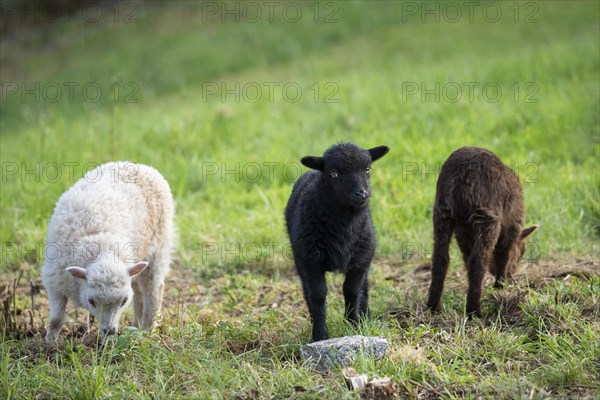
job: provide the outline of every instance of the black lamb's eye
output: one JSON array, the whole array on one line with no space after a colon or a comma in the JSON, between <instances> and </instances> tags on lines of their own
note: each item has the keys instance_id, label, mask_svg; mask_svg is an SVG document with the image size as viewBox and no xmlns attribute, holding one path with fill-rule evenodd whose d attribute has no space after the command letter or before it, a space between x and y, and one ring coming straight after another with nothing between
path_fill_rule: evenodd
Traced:
<instances>
[{"instance_id":1,"label":"black lamb's eye","mask_svg":"<svg viewBox=\"0 0 600 400\"><path fill-rule=\"evenodd\" d=\"M88 301L91 306L95 308L96 306L96 305L95 301L91 298L89 298Z\"/></svg>"},{"instance_id":2,"label":"black lamb's eye","mask_svg":"<svg viewBox=\"0 0 600 400\"><path fill-rule=\"evenodd\" d=\"M126 302L127 304L128 299L129 298L125 297L122 302L121 305L121 307L125 306Z\"/></svg>"},{"instance_id":3,"label":"black lamb's eye","mask_svg":"<svg viewBox=\"0 0 600 400\"><path fill-rule=\"evenodd\" d=\"M336 171L332 171L331 173L330 171L330 175L332 178L336 178L338 177L338 173Z\"/></svg>"},{"instance_id":4,"label":"black lamb's eye","mask_svg":"<svg viewBox=\"0 0 600 400\"><path fill-rule=\"evenodd\" d=\"M366 173L369 174L370 174L370 172L371 168L369 166L366 170Z\"/></svg>"}]
</instances>

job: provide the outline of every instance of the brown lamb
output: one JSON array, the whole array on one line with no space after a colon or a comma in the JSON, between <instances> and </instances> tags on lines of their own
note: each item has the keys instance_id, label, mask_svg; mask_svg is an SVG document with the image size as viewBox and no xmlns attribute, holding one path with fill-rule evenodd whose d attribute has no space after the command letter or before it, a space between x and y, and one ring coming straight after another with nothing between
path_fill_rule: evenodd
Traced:
<instances>
[{"instance_id":1,"label":"brown lamb","mask_svg":"<svg viewBox=\"0 0 600 400\"><path fill-rule=\"evenodd\" d=\"M469 284L466 307L468 317L481 316L480 300L484 275L487 268L496 278L494 288L503 287L506 277L510 278L525 250L525 240L537 227L536 225L522 229L525 217L525 210L521 183L516 174L493 153L486 149L474 147L462 147L451 154L442 167L438 180L433 214L434 232L434 247L432 263L432 276L427 306L433 310L438 310L449 262L449 245L453 232L461 250L468 275Z\"/></svg>"}]
</instances>

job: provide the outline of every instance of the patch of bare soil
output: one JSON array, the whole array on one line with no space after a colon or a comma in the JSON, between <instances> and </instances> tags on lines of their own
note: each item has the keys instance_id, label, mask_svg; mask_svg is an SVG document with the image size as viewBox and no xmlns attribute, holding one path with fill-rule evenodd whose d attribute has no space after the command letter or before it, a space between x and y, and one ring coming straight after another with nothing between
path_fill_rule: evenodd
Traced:
<instances>
[{"instance_id":1,"label":"patch of bare soil","mask_svg":"<svg viewBox=\"0 0 600 400\"><path fill-rule=\"evenodd\" d=\"M168 326L176 326L192 321L209 325L225 323L229 324L249 315L259 315L269 309L285 310L295 308L304 307L304 301L293 268L281 272L276 284L261 284L250 292L252 296L242 303L231 305L231 283L236 277L221 277L208 279L198 279L191 269L180 264L179 260L175 260L170 273L166 281L161 320L158 327L158 332L165 332ZM7 332L7 339L23 340L32 360L44 355L51 356L67 342L73 341L87 347L94 348L98 347L97 323L88 324L89 315L87 310L67 305L67 321L61 332L61 340L58 345L46 345L44 339L49 310L48 300L41 279L27 280L19 276L13 279L0 279L0 332ZM240 354L259 347L266 342L270 342L269 332L263 332L261 337L255 338L232 337L226 339L224 345L231 353ZM261 274L260 266L244 266L239 269L245 274ZM131 310L122 316L121 327L130 325Z\"/></svg>"},{"instance_id":2,"label":"patch of bare soil","mask_svg":"<svg viewBox=\"0 0 600 400\"><path fill-rule=\"evenodd\" d=\"M571 261L549 260L525 264L518 270L509 286L504 289L488 291L482 298L482 304L484 311L488 311L486 319L494 322L499 316L506 322L512 325L519 323L523 316L520 305L524 302L531 291L537 291L557 281L561 281L567 284L574 279L589 279L600 276L600 261L587 258L578 258ZM443 328L453 328L457 321L442 317L437 313L432 313L426 308L425 303L431 279L431 264L423 264L413 268L409 265L396 263L392 261L376 266L383 275L385 280L392 281L405 300L399 308L390 310L390 314L395 315L400 326L405 328L417 324L429 324ZM454 268L450 267L446 278L444 293L454 290L467 296L468 281L465 268ZM590 321L600 317L600 304L594 303L587 306L581 310L582 316ZM491 287L495 278L488 274L484 280L484 288ZM448 301L448 296L443 296L441 301ZM562 302L570 300L563 297Z\"/></svg>"},{"instance_id":3,"label":"patch of bare soil","mask_svg":"<svg viewBox=\"0 0 600 400\"><path fill-rule=\"evenodd\" d=\"M495 318L498 314L507 322L512 325L521 324L524 313L520 306L532 291L538 291L551 284L558 281L568 284L574 279L580 279L589 280L600 275L600 262L588 259L577 259L570 263L559 263L552 261L546 261L534 264L528 264L515 274L513 285L501 290L492 291L485 300L491 306L492 314L489 318ZM583 302L579 293L568 292L555 295L555 303L571 303L578 304L582 307L581 312L582 317L588 321L595 320L600 316L600 304Z\"/></svg>"},{"instance_id":4,"label":"patch of bare soil","mask_svg":"<svg viewBox=\"0 0 600 400\"><path fill-rule=\"evenodd\" d=\"M163 324L168 323L176 324L180 320L191 317L187 310L193 309L193 318L197 321L235 320L244 312L239 309L219 307L227 300L231 290L225 278L211 279L203 282L196 279L191 271L176 262L166 282L163 309ZM546 261L525 265L515 276L515 283L506 289L494 291L489 295L484 295L484 300L495 312L488 318L493 319L500 313L506 321L516 323L521 316L519 305L523 302L530 290L537 290L557 280L567 282L575 278L588 279L600 275L600 264L597 260L585 259L576 259L571 262ZM12 280L0 280L0 330L7 332L8 338L26 340L34 349L43 346L48 310L46 294L40 279L27 281L19 278ZM422 303L428 289L431 275L430 267L426 263L401 274L411 265L381 262L373 267L384 280L393 281L394 287L406 298L412 299L399 309L390 310L390 314L395 314L401 326L412 324L427 323L445 328L451 328L456 321L445 320L436 314L431 314ZM241 310L253 310L258 313L271 308L279 308L283 311L303 309L304 305L300 288L292 269L283 272L278 284L262 284ZM67 307L68 321L62 332L62 337L77 339L85 346L95 347L97 343L96 324L88 331L88 312ZM451 288L466 293L467 283L464 268L451 268L446 279L446 292ZM229 343L232 353L244 352L257 346L256 337L248 343ZM593 304L582 311L582 315L594 318L600 317L600 304ZM494 282L489 274L484 283L487 287ZM129 321L125 318L122 325L126 327ZM259 274L261 269L255 268L254 273Z\"/></svg>"},{"instance_id":5,"label":"patch of bare soil","mask_svg":"<svg viewBox=\"0 0 600 400\"><path fill-rule=\"evenodd\" d=\"M516 280L525 283L528 287L536 289L545 285L557 279L568 281L575 277L580 278L591 278L595 276L600 276L600 261L589 259L576 259L569 263L561 263L554 261L543 261L531 264L526 264L515 276Z\"/></svg>"},{"instance_id":6,"label":"patch of bare soil","mask_svg":"<svg viewBox=\"0 0 600 400\"><path fill-rule=\"evenodd\" d=\"M514 283L535 289L542 287L558 279L568 281L574 277L590 279L595 276L600 276L600 261L582 257L571 262L550 260L524 264L514 275ZM390 263L383 266L389 274L385 279L394 281L399 286L410 286L427 292L431 278L431 264L422 264L399 276L398 271L406 270L406 265ZM446 280L445 288L458 288L466 290L467 286L466 271L462 268L450 268ZM487 273L483 286L486 286L493 282L493 277Z\"/></svg>"}]
</instances>

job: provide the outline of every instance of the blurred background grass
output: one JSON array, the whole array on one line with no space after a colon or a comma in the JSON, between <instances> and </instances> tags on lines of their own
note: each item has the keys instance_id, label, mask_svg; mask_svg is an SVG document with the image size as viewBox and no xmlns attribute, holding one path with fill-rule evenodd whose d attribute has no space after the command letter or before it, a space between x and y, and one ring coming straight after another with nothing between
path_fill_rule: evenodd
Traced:
<instances>
[{"instance_id":1,"label":"blurred background grass","mask_svg":"<svg viewBox=\"0 0 600 400\"><path fill-rule=\"evenodd\" d=\"M201 274L223 274L247 269L244 265L259 261L265 268L286 265L283 208L300 170L299 157L320 154L335 141L352 141L364 147L386 144L393 150L374 166L372 208L378 233L378 258L426 260L431 249L431 215L437 169L454 149L467 144L490 148L518 172L524 184L528 222L541 224L530 248L531 259L597 255L600 222L599 43L599 8L597 2L481 2L470 17L465 8L456 23L453 11L436 2L357 1L335 2L281 2L272 12L259 1L260 19L242 2L175 1L103 3L99 14L77 12L51 22L39 9L41 23L7 29L0 41L2 100L0 104L1 212L2 274L23 270L30 276L37 276L42 258L35 248L43 247L46 227L57 199L88 167L112 160L127 160L153 165L165 175L175 195L181 243L178 255L184 267ZM212 242L220 248L214 255L203 250ZM237 258L222 251L238 247ZM437 15L423 14L425 6L438 11ZM245 247L259 256L243 254ZM67 85L75 88L70 100Z\"/></svg>"}]
</instances>

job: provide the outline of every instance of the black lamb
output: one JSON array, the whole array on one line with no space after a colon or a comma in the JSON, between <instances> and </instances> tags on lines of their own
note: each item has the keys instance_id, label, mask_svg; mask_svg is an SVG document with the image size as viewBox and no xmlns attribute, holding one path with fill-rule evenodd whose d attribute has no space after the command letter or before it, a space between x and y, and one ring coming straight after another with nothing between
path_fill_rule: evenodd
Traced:
<instances>
[{"instance_id":1,"label":"black lamb","mask_svg":"<svg viewBox=\"0 0 600 400\"><path fill-rule=\"evenodd\" d=\"M376 248L375 235L369 207L370 188L369 173L372 162L384 156L390 149L385 145L366 150L349 143L342 143L331 146L322 157L306 156L301 159L302 164L314 170L301 176L295 184L285 210L286 224L291 243L297 271L301 279L304 296L313 322L312 341L328 339L325 302L327 291L324 272L337 271L346 274L343 288L346 318L354 323L368 315L368 271Z\"/></svg>"}]
</instances>

